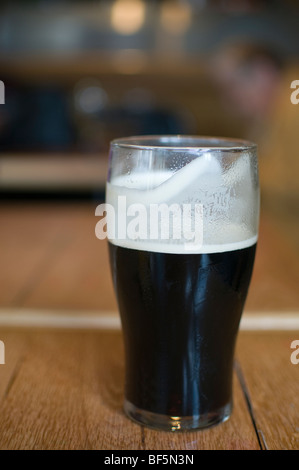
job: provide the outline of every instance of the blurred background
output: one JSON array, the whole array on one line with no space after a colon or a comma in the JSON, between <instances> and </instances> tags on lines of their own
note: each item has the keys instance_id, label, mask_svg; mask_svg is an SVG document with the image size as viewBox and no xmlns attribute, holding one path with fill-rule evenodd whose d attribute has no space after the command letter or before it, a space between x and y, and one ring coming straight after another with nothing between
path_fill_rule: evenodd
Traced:
<instances>
[{"instance_id":1,"label":"blurred background","mask_svg":"<svg viewBox=\"0 0 299 470\"><path fill-rule=\"evenodd\" d=\"M164 444L160 439L126 429L119 412L123 376L120 343L104 329L119 327L118 309L112 285L106 240L97 239L95 209L104 197L110 139L137 134L191 134L249 139L258 143L261 187L261 223L254 271L244 312L251 332L240 341L237 372L237 418L231 428L223 428L230 449L254 446L257 438L261 448L298 448L298 368L290 362L290 344L298 335L299 303L299 150L299 0L0 0L0 339L5 343L7 364L0 369L0 448L28 448L75 447L77 438L84 446L101 444L116 449L133 445L143 435L138 448L158 444L158 450ZM101 329L96 336L60 334L63 327ZM221 447L226 442L221 433L202 439L210 449L216 440ZM180 440L177 448L193 449L197 442L192 432L192 441ZM55 329L42 334L40 326ZM275 331L275 328L289 329L290 333ZM177 446L167 436L167 446ZM18 327L13 331L4 330L8 326Z\"/></svg>"},{"instance_id":2,"label":"blurred background","mask_svg":"<svg viewBox=\"0 0 299 470\"><path fill-rule=\"evenodd\" d=\"M57 266L52 278L45 283L38 300L28 302L29 306L49 307L90 306L109 307L110 303L98 303L97 286L103 281L93 255L99 246L94 234L96 204L103 200L110 140L114 138L140 134L192 134L244 138L258 143L262 194L262 212L274 215L277 225L298 248L299 157L298 152L299 106L291 103L292 82L299 79L299 2L295 0L66 0L2 0L0 5L0 78L4 85L5 104L0 104L0 175L2 266L1 283L5 286L0 301L2 305L22 306L42 274L49 271L49 263L77 237L81 236L82 244ZM83 302L70 300L74 289L78 292L86 292ZM20 257L23 271L17 290L16 267L20 266ZM275 302L263 303L262 289L260 297L263 308L275 308ZM87 208L62 204L72 202L90 204ZM61 285L66 285L63 301L57 293ZM78 277L72 288L71 280L76 268ZM82 279L82 266L85 262L87 275ZM46 204L37 210L36 203ZM54 295L51 283L58 289ZM88 243L90 255L84 251ZM112 298L111 284L107 288ZM297 301L289 304L292 309Z\"/></svg>"},{"instance_id":3,"label":"blurred background","mask_svg":"<svg viewBox=\"0 0 299 470\"><path fill-rule=\"evenodd\" d=\"M89 196L104 183L109 142L112 138L137 134L197 134L249 138L261 144L260 155L267 163L264 174L268 173L268 159L270 152L272 169L265 179L265 186L282 193L286 190L296 193L297 181L293 182L294 168L290 174L282 172L280 159L285 157L277 147L274 135L280 132L286 152L296 154L296 143L291 135L283 135L282 123L291 113L290 122L299 111L290 101L290 82L299 77L295 72L287 79L288 70L296 65L299 57L299 5L297 1L237 0L72 0L67 1L43 0L2 1L0 9L0 78L5 86L5 104L0 106L1 192L2 198L26 191L41 197L42 193L76 191Z\"/></svg>"}]
</instances>

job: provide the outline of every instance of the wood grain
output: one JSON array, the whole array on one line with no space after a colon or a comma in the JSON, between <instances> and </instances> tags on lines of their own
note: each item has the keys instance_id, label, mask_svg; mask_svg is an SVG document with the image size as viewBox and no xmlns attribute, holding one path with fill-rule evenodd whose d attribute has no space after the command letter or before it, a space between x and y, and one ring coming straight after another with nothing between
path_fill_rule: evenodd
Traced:
<instances>
[{"instance_id":1,"label":"wood grain","mask_svg":"<svg viewBox=\"0 0 299 470\"><path fill-rule=\"evenodd\" d=\"M44 309L95 310L117 310L111 279L106 241L98 240L95 235L95 226L98 220L95 216L96 203L62 204L33 204L0 205L1 228L0 233L0 281L2 287L0 291L0 307L18 307ZM260 234L254 271L246 305L246 311L299 311L299 269L299 251L285 238L283 234L267 215L263 214L261 221Z\"/></svg>"},{"instance_id":2,"label":"wood grain","mask_svg":"<svg viewBox=\"0 0 299 470\"><path fill-rule=\"evenodd\" d=\"M0 210L1 227L0 234L0 281L1 285L0 296L0 305L6 307L22 307L66 309L117 309L112 287L106 242L97 239L95 235L95 226L98 219L94 216L97 203L84 204L47 204L25 205L21 204L1 205Z\"/></svg>"},{"instance_id":3,"label":"wood grain","mask_svg":"<svg viewBox=\"0 0 299 470\"><path fill-rule=\"evenodd\" d=\"M161 450L234 449L299 449L299 435L298 430L299 408L298 382L299 366L290 362L290 343L297 337L295 332L256 333L240 332L237 346L237 359L240 371L234 376L234 408L232 416L227 422L204 431L177 434L154 431L135 424L125 417L122 410L124 369L123 345L120 332L98 331L73 331L41 329L1 329L1 335L6 347L6 364L0 367L0 449L137 449Z\"/></svg>"},{"instance_id":4,"label":"wood grain","mask_svg":"<svg viewBox=\"0 0 299 470\"><path fill-rule=\"evenodd\" d=\"M292 350L290 346L292 341L299 338L299 331L294 332L274 333L261 332L247 333L240 333L237 348L237 357L242 367L246 386L256 421L257 429L266 449L279 450L299 449L299 364L295 365L291 362L290 357Z\"/></svg>"},{"instance_id":5,"label":"wood grain","mask_svg":"<svg viewBox=\"0 0 299 470\"><path fill-rule=\"evenodd\" d=\"M139 448L141 440L141 428L124 417L121 408L122 397L123 363L122 346L119 335L84 332L73 334L38 330L16 332L1 332L6 348L7 364L0 369L1 378L6 366L11 372L11 379L1 401L0 414L1 418L0 437L0 449L96 449ZM26 344L25 350L20 358L21 364L17 369L12 358L21 338Z\"/></svg>"},{"instance_id":6,"label":"wood grain","mask_svg":"<svg viewBox=\"0 0 299 470\"><path fill-rule=\"evenodd\" d=\"M299 338L296 330L288 332L241 332L237 344L237 367L234 376L234 412L228 422L205 431L177 434L152 431L127 420L122 411L124 366L123 347L120 331L56 328L7 328L0 326L0 339L5 342L6 364L0 366L0 449L150 449L154 450L191 449L299 449L299 423L298 380L299 366L290 362L290 342ZM97 240L94 232L97 219L94 214L96 202L79 204L0 204L1 229L0 234L0 309L5 312L12 311L24 316L30 312L33 316L53 313L53 319L62 312L66 317L75 318L81 315L88 319L91 313L109 315L117 311L109 267L106 241ZM263 214L255 266L245 311L254 319L255 312L276 314L281 318L299 310L299 292L298 249L267 213Z\"/></svg>"},{"instance_id":7,"label":"wood grain","mask_svg":"<svg viewBox=\"0 0 299 470\"><path fill-rule=\"evenodd\" d=\"M59 232L59 227L57 223L51 223L46 217L40 207L31 207L29 211L28 208L20 204L11 206L2 205L0 209L1 228L0 233L0 257L1 261L0 272L0 301L2 306L14 306L21 305L23 300L28 294L37 284L44 271L50 263L55 253L59 252L63 247L63 241Z\"/></svg>"},{"instance_id":8,"label":"wood grain","mask_svg":"<svg viewBox=\"0 0 299 470\"><path fill-rule=\"evenodd\" d=\"M266 213L262 213L260 224L259 237L252 279L250 286L245 308L249 311L259 310L260 311L279 311L298 310L299 304L299 292L298 288L299 280L299 255L298 248L287 239L283 231L279 229L276 222Z\"/></svg>"},{"instance_id":9,"label":"wood grain","mask_svg":"<svg viewBox=\"0 0 299 470\"><path fill-rule=\"evenodd\" d=\"M246 403L244 395L236 374L234 374L233 384L234 406L232 415L228 421L219 425L200 431L177 434L161 432L149 429L144 430L144 437L145 449L150 450L223 450L259 450L259 445L257 435L256 435Z\"/></svg>"},{"instance_id":10,"label":"wood grain","mask_svg":"<svg viewBox=\"0 0 299 470\"><path fill-rule=\"evenodd\" d=\"M1 335L6 346L7 365L0 367L1 389L0 416L1 420L0 433L0 449L170 449L258 449L258 442L239 382L234 376L234 393L235 401L233 414L229 421L205 431L175 434L149 430L130 421L122 412L124 368L123 345L120 332L100 332L84 331L76 332L35 329L13 330L1 330Z\"/></svg>"}]
</instances>

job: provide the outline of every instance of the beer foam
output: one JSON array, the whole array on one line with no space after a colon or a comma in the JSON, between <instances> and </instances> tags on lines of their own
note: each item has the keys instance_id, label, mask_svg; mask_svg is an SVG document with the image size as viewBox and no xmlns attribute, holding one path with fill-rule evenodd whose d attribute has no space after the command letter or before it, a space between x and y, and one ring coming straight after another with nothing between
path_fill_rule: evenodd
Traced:
<instances>
[{"instance_id":1,"label":"beer foam","mask_svg":"<svg viewBox=\"0 0 299 470\"><path fill-rule=\"evenodd\" d=\"M136 241L127 239L123 240L115 239L108 239L112 244L123 248L133 249L142 251L162 253L175 254L212 254L221 253L239 250L251 247L252 246L257 243L257 235L247 240L244 240L239 242L214 245L204 244L200 248L193 250L189 250L183 245L176 245L169 243L152 243L149 241Z\"/></svg>"},{"instance_id":2,"label":"beer foam","mask_svg":"<svg viewBox=\"0 0 299 470\"><path fill-rule=\"evenodd\" d=\"M211 184L214 187L221 184L221 166L213 155L206 153L199 158L195 158L191 162L175 172L167 171L158 171L150 173L142 172L136 172L128 175L124 175L114 178L111 184L115 187L119 195L124 194L131 203L139 202L146 204L178 202L186 198L186 194L190 194L190 188L195 184L203 189L208 189Z\"/></svg>"},{"instance_id":3,"label":"beer foam","mask_svg":"<svg viewBox=\"0 0 299 470\"><path fill-rule=\"evenodd\" d=\"M107 183L106 192L106 203L114 206L116 223L114 236L108 236L111 243L122 247L148 251L179 254L184 253L217 253L241 249L251 246L257 242L257 217L249 208L255 206L256 191L246 178L250 177L247 159L241 160L226 171L222 169L216 155L205 153L174 173L168 170L153 172L138 172L113 178L111 182ZM131 238L127 236L118 237L118 223L124 212L129 206L136 203L145 207L147 211L147 215L139 214L139 223L144 223L148 228L148 214L151 205L156 204L166 204L169 208L173 203L182 207L186 204L197 205L201 206L203 215L202 226L201 243L193 245L183 238L177 239L170 234L169 239L151 239L149 230L143 238ZM120 196L125 197L126 208L118 206ZM171 222L172 233L175 233L177 220L173 218ZM247 188L242 198L243 185ZM243 180L240 186L240 174ZM162 218L159 223L163 226Z\"/></svg>"}]
</instances>

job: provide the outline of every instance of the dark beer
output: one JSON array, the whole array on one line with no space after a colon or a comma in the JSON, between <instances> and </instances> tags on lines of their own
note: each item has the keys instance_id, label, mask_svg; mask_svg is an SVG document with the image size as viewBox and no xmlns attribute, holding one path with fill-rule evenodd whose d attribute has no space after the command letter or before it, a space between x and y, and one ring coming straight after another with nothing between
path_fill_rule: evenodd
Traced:
<instances>
[{"instance_id":1,"label":"dark beer","mask_svg":"<svg viewBox=\"0 0 299 470\"><path fill-rule=\"evenodd\" d=\"M111 144L106 192L106 218L99 224L102 239L106 222L112 274L122 322L126 364L124 412L132 419L147 426L170 431L200 429L222 422L229 418L232 408L232 384L234 349L240 321L251 277L258 234L259 208L259 190L256 145L249 142L225 139L185 136L142 136L114 140Z\"/></svg>"},{"instance_id":2,"label":"dark beer","mask_svg":"<svg viewBox=\"0 0 299 470\"><path fill-rule=\"evenodd\" d=\"M232 397L232 367L235 342L252 272L256 245L219 253L180 254L153 252L122 247L108 243L114 284L119 306L124 336L126 360L126 400L139 410L173 417L204 416L230 405Z\"/></svg>"}]
</instances>

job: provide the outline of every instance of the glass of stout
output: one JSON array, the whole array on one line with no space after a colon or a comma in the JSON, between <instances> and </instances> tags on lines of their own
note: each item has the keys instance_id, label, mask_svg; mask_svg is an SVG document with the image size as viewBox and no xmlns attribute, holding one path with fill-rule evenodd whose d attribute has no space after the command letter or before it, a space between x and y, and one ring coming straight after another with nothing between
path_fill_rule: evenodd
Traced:
<instances>
[{"instance_id":1,"label":"glass of stout","mask_svg":"<svg viewBox=\"0 0 299 470\"><path fill-rule=\"evenodd\" d=\"M231 139L189 136L137 136L111 141L106 197L106 203L112 208L107 219L107 230L111 268L121 319L125 351L125 413L135 421L153 428L172 431L204 428L228 420L232 410L232 382L234 349L240 321L252 273L258 235L259 211L259 187L257 153L256 145L250 142Z\"/></svg>"}]
</instances>

